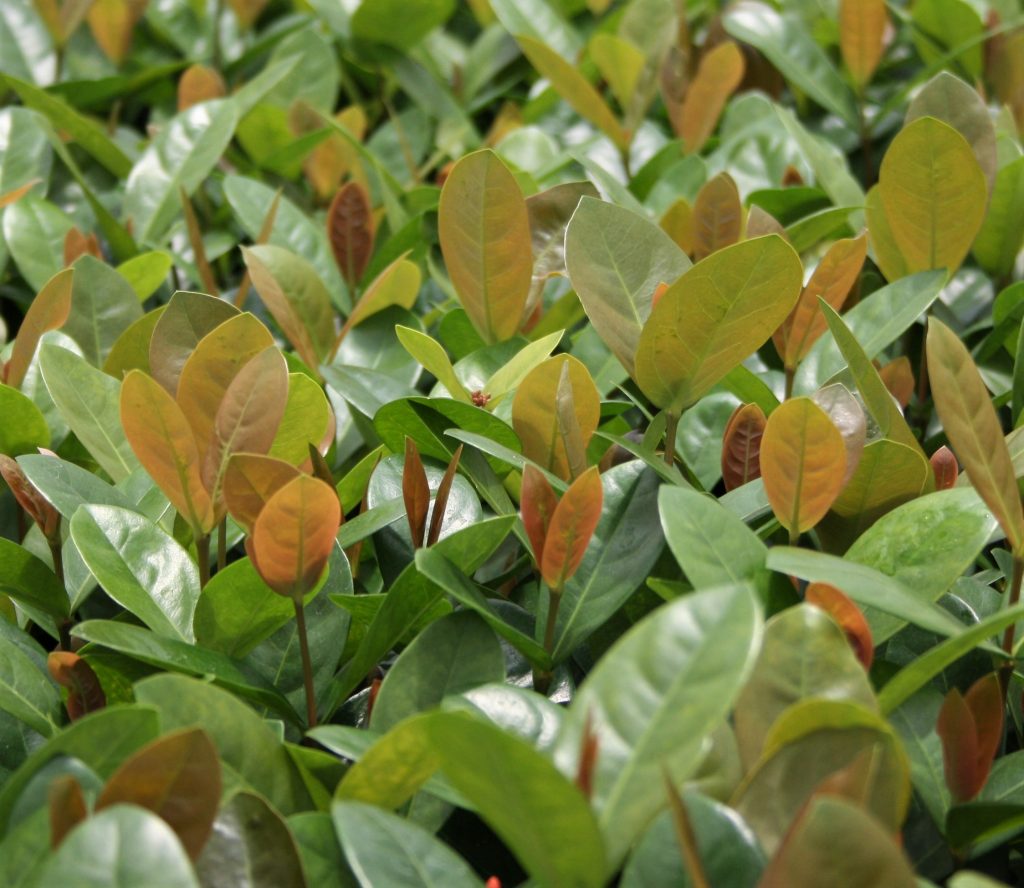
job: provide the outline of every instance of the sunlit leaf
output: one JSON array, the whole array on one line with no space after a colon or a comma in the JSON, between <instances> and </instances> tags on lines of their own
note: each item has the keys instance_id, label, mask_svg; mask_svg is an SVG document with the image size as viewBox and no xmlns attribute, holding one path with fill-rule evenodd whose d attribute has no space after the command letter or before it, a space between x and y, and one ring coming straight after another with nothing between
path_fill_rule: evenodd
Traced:
<instances>
[{"instance_id":1,"label":"sunlit leaf","mask_svg":"<svg viewBox=\"0 0 1024 888\"><path fill-rule=\"evenodd\" d=\"M33 299L21 323L10 358L3 367L3 381L13 388L19 388L36 350L40 337L47 331L61 327L67 319L71 309L72 288L74 269L68 268L54 276Z\"/></svg>"},{"instance_id":2,"label":"sunlit leaf","mask_svg":"<svg viewBox=\"0 0 1024 888\"><path fill-rule=\"evenodd\" d=\"M523 523L533 551L533 557L538 566L541 564L549 529L558 501L553 489L542 473L532 465L527 464L523 472L521 495L521 510Z\"/></svg>"},{"instance_id":3,"label":"sunlit leaf","mask_svg":"<svg viewBox=\"0 0 1024 888\"><path fill-rule=\"evenodd\" d=\"M839 7L839 23L840 47L843 60L856 86L860 91L871 79L885 50L885 36L888 25L888 16L884 0L841 0Z\"/></svg>"},{"instance_id":4,"label":"sunlit leaf","mask_svg":"<svg viewBox=\"0 0 1024 888\"><path fill-rule=\"evenodd\" d=\"M684 144L685 150L692 153L699 152L713 132L727 100L742 81L746 66L740 48L730 40L719 44L702 56L696 73L687 90L685 98L676 118L673 123Z\"/></svg>"},{"instance_id":5,"label":"sunlit leaf","mask_svg":"<svg viewBox=\"0 0 1024 888\"><path fill-rule=\"evenodd\" d=\"M266 503L275 492L301 473L290 463L267 455L243 453L234 453L228 461L222 484L222 491L229 512L234 520L250 533L258 515Z\"/></svg>"},{"instance_id":6,"label":"sunlit leaf","mask_svg":"<svg viewBox=\"0 0 1024 888\"><path fill-rule=\"evenodd\" d=\"M179 80L177 94L178 111L180 112L201 102L224 97L227 91L222 77L215 69L201 64L193 64L186 69Z\"/></svg>"},{"instance_id":7,"label":"sunlit leaf","mask_svg":"<svg viewBox=\"0 0 1024 888\"><path fill-rule=\"evenodd\" d=\"M548 524L540 566L543 579L553 589L561 589L578 568L601 515L603 492L598 467L591 467L572 483L563 495L556 506Z\"/></svg>"}]
</instances>

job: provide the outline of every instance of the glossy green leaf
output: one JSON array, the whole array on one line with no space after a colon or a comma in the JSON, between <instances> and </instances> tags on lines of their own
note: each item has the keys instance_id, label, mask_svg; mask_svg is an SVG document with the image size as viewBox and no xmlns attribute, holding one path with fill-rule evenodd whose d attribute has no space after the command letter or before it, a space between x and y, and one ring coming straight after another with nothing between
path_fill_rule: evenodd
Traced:
<instances>
[{"instance_id":1,"label":"glossy green leaf","mask_svg":"<svg viewBox=\"0 0 1024 888\"><path fill-rule=\"evenodd\" d=\"M580 201L568 224L565 237L565 261L571 281L595 329L624 367L632 374L641 331L651 312L651 302L659 283L672 284L691 267L689 259L659 227L636 213L585 195Z\"/></svg>"},{"instance_id":2,"label":"glossy green leaf","mask_svg":"<svg viewBox=\"0 0 1024 888\"><path fill-rule=\"evenodd\" d=\"M135 292L141 303L150 296L164 283L173 264L173 259L168 253L158 250L144 252L131 258L117 266L118 273L127 280Z\"/></svg>"},{"instance_id":3,"label":"glossy green leaf","mask_svg":"<svg viewBox=\"0 0 1024 888\"><path fill-rule=\"evenodd\" d=\"M42 561L20 545L10 540L0 538L0 594L6 595L18 602L37 609L58 619L69 616L69 607L67 593L50 568Z\"/></svg>"},{"instance_id":4,"label":"glossy green leaf","mask_svg":"<svg viewBox=\"0 0 1024 888\"><path fill-rule=\"evenodd\" d=\"M451 398L471 404L471 397L459 379L443 346L430 336L420 331L400 325L396 325L395 332L398 339L409 354L413 357L444 386Z\"/></svg>"},{"instance_id":5,"label":"glossy green leaf","mask_svg":"<svg viewBox=\"0 0 1024 888\"><path fill-rule=\"evenodd\" d=\"M667 805L662 782L665 768L678 781L692 775L703 757L703 739L724 719L746 678L760 645L762 621L751 586L741 584L697 592L663 606L624 634L592 670L573 702L556 746L556 760L563 772L575 773L587 724L598 736L599 750L594 777L594 801L611 860L618 863L657 812Z\"/></svg>"},{"instance_id":6,"label":"glossy green leaf","mask_svg":"<svg viewBox=\"0 0 1024 888\"><path fill-rule=\"evenodd\" d=\"M513 175L493 151L485 150L469 155L458 162L446 179L439 206L439 227L440 241L449 275L461 302L480 334L489 342L506 340L518 330L529 289L532 273L532 254L528 217L525 201Z\"/></svg>"},{"instance_id":7,"label":"glossy green leaf","mask_svg":"<svg viewBox=\"0 0 1024 888\"><path fill-rule=\"evenodd\" d=\"M184 111L165 124L158 135L134 165L126 183L124 215L133 222L133 230L139 243L159 245L179 210L179 187L191 195L214 167L232 138L238 119L238 111L232 99L221 99L196 105Z\"/></svg>"},{"instance_id":8,"label":"glossy green leaf","mask_svg":"<svg viewBox=\"0 0 1024 888\"><path fill-rule=\"evenodd\" d=\"M45 418L33 401L16 388L0 383L0 406L5 420L0 426L0 452L11 457L35 451L38 447L47 447L50 443L50 431Z\"/></svg>"},{"instance_id":9,"label":"glossy green leaf","mask_svg":"<svg viewBox=\"0 0 1024 888\"><path fill-rule=\"evenodd\" d=\"M1005 278L1010 274L1016 257L1024 243L1024 223L1014 209L1024 201L1024 157L1019 157L1005 165L996 174L987 213L973 244L973 253L979 264L995 278Z\"/></svg>"},{"instance_id":10,"label":"glossy green leaf","mask_svg":"<svg viewBox=\"0 0 1024 888\"><path fill-rule=\"evenodd\" d=\"M57 273L64 267L63 256L63 244L66 234L73 226L73 222L64 212L48 201L29 195L3 210L3 234L6 245L19 270L34 291L38 291Z\"/></svg>"},{"instance_id":11,"label":"glossy green leaf","mask_svg":"<svg viewBox=\"0 0 1024 888\"><path fill-rule=\"evenodd\" d=\"M79 356L59 346L44 344L40 350L39 361L46 387L71 429L93 457L115 482L125 479L139 464L121 427L118 407L121 383L91 366Z\"/></svg>"},{"instance_id":12,"label":"glossy green leaf","mask_svg":"<svg viewBox=\"0 0 1024 888\"><path fill-rule=\"evenodd\" d=\"M779 236L771 235L723 248L690 270L669 287L645 323L637 345L635 376L643 392L658 406L677 415L691 405L762 344L791 311L800 293L802 270L798 255Z\"/></svg>"},{"instance_id":13,"label":"glossy green leaf","mask_svg":"<svg viewBox=\"0 0 1024 888\"><path fill-rule=\"evenodd\" d=\"M157 634L165 637L187 641L193 641L192 619L199 593L198 569L188 554L175 540L154 524L135 512L112 506L83 506L71 521L71 532L85 562L110 597L137 617Z\"/></svg>"},{"instance_id":14,"label":"glossy green leaf","mask_svg":"<svg viewBox=\"0 0 1024 888\"><path fill-rule=\"evenodd\" d=\"M57 689L51 680L24 651L8 639L0 639L0 708L45 737L50 737L57 731L59 723L63 720L63 706Z\"/></svg>"},{"instance_id":15,"label":"glossy green leaf","mask_svg":"<svg viewBox=\"0 0 1024 888\"><path fill-rule=\"evenodd\" d=\"M480 879L466 861L422 827L379 808L359 802L337 802L332 807L332 818L348 863L363 888L389 884L423 888L477 888Z\"/></svg>"},{"instance_id":16,"label":"glossy green leaf","mask_svg":"<svg viewBox=\"0 0 1024 888\"><path fill-rule=\"evenodd\" d=\"M333 436L335 421L334 415L323 389L308 376L302 373L288 373L288 392L284 412L269 452L270 456L297 465L304 465L309 458L309 446L325 451Z\"/></svg>"},{"instance_id":17,"label":"glossy green leaf","mask_svg":"<svg viewBox=\"0 0 1024 888\"><path fill-rule=\"evenodd\" d=\"M174 832L159 816L133 805L116 805L85 820L69 834L40 874L41 884L64 884L92 888L109 888L142 884L151 885L155 888L198 888L199 882L192 868L187 854Z\"/></svg>"}]
</instances>

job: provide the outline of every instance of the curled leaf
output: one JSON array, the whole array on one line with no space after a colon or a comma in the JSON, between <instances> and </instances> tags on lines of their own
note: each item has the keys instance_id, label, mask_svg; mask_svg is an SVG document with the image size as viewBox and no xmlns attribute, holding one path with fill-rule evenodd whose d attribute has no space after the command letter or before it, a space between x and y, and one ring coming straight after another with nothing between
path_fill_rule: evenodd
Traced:
<instances>
[{"instance_id":1,"label":"curled leaf","mask_svg":"<svg viewBox=\"0 0 1024 888\"><path fill-rule=\"evenodd\" d=\"M823 610L831 616L844 632L859 661L869 671L873 660L874 646L870 628L864 615L853 601L835 586L821 582L812 582L806 589L805 600Z\"/></svg>"},{"instance_id":2,"label":"curled leaf","mask_svg":"<svg viewBox=\"0 0 1024 888\"><path fill-rule=\"evenodd\" d=\"M767 418L759 405L752 403L738 406L728 421L723 437L721 464L722 475L726 490L732 490L760 476L760 464L759 459L761 442Z\"/></svg>"}]
</instances>

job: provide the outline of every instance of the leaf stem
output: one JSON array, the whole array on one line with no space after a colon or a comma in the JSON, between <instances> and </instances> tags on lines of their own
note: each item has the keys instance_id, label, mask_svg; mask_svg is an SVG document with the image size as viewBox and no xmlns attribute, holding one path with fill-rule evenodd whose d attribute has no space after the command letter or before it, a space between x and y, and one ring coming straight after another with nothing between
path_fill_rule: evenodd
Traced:
<instances>
[{"instance_id":1,"label":"leaf stem","mask_svg":"<svg viewBox=\"0 0 1024 888\"><path fill-rule=\"evenodd\" d=\"M201 534L195 538L195 541L200 581L200 589L205 588L210 578L210 538L209 534Z\"/></svg>"},{"instance_id":2,"label":"leaf stem","mask_svg":"<svg viewBox=\"0 0 1024 888\"><path fill-rule=\"evenodd\" d=\"M710 884L704 871L692 825L684 801L678 792L666 767L663 771L677 838L686 870L694 888L710 888Z\"/></svg>"},{"instance_id":3,"label":"leaf stem","mask_svg":"<svg viewBox=\"0 0 1024 888\"><path fill-rule=\"evenodd\" d=\"M664 438L664 461L670 467L674 466L675 456L675 445L678 426L680 419L680 415L670 411L666 411L666 424Z\"/></svg>"},{"instance_id":4,"label":"leaf stem","mask_svg":"<svg viewBox=\"0 0 1024 888\"><path fill-rule=\"evenodd\" d=\"M794 386L796 367L787 366L784 368L785 376L784 400L788 400L792 395Z\"/></svg>"},{"instance_id":5,"label":"leaf stem","mask_svg":"<svg viewBox=\"0 0 1024 888\"><path fill-rule=\"evenodd\" d=\"M317 725L317 710L312 667L308 644L306 625L304 615L304 607L301 599L293 598L293 602L302 663L304 684L307 707L307 727L311 728Z\"/></svg>"},{"instance_id":6,"label":"leaf stem","mask_svg":"<svg viewBox=\"0 0 1024 888\"><path fill-rule=\"evenodd\" d=\"M226 567L226 517L218 524L217 551L217 568L218 572L222 570Z\"/></svg>"},{"instance_id":7,"label":"leaf stem","mask_svg":"<svg viewBox=\"0 0 1024 888\"><path fill-rule=\"evenodd\" d=\"M1000 674L1003 693L1005 700L1013 670L1013 663L1015 639L1016 623L1012 623L1005 628L1002 646L1008 660L1003 666ZM1024 556L1014 553L1013 560L1013 566L1007 606L1012 608L1019 602L1022 583L1024 579Z\"/></svg>"},{"instance_id":8,"label":"leaf stem","mask_svg":"<svg viewBox=\"0 0 1024 888\"><path fill-rule=\"evenodd\" d=\"M558 612L562 595L562 590L549 589L549 602L545 633L544 642L544 648L550 654L553 652L554 638Z\"/></svg>"}]
</instances>

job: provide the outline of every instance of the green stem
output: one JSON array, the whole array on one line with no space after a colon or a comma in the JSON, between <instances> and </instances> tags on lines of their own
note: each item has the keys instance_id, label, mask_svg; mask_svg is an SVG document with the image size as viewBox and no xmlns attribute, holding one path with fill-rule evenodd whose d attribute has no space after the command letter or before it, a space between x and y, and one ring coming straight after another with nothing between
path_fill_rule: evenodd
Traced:
<instances>
[{"instance_id":1,"label":"green stem","mask_svg":"<svg viewBox=\"0 0 1024 888\"><path fill-rule=\"evenodd\" d=\"M550 654L553 652L554 638L558 612L562 595L562 590L551 589L549 592L549 603L545 633L544 642L544 648Z\"/></svg>"},{"instance_id":2,"label":"green stem","mask_svg":"<svg viewBox=\"0 0 1024 888\"><path fill-rule=\"evenodd\" d=\"M1005 698L1013 671L1013 664L1016 624L1012 623L1005 629L1002 646L1008 659L1002 668L1000 677ZM1019 601L1022 583L1024 579L1024 556L1015 554L1013 558L1013 566L1007 607L1013 608Z\"/></svg>"},{"instance_id":3,"label":"green stem","mask_svg":"<svg viewBox=\"0 0 1024 888\"><path fill-rule=\"evenodd\" d=\"M210 538L209 534L203 534L196 537L195 540L200 581L200 589L205 588L210 578Z\"/></svg>"},{"instance_id":4,"label":"green stem","mask_svg":"<svg viewBox=\"0 0 1024 888\"><path fill-rule=\"evenodd\" d=\"M226 567L226 517L218 524L217 551L217 568L218 572L222 570Z\"/></svg>"},{"instance_id":5,"label":"green stem","mask_svg":"<svg viewBox=\"0 0 1024 888\"><path fill-rule=\"evenodd\" d=\"M304 606L300 599L294 598L293 602L301 655L305 693L307 706L307 728L316 727L317 721L317 710L312 667L308 644L307 633L304 615Z\"/></svg>"},{"instance_id":6,"label":"green stem","mask_svg":"<svg viewBox=\"0 0 1024 888\"><path fill-rule=\"evenodd\" d=\"M664 461L670 467L674 466L675 458L675 445L678 426L680 419L680 415L666 410L666 425L664 439Z\"/></svg>"}]
</instances>

